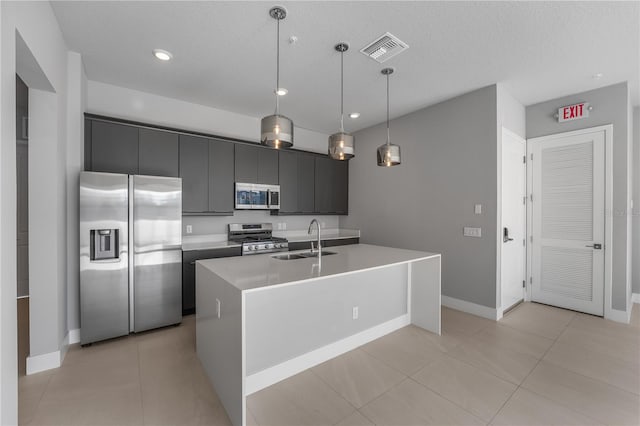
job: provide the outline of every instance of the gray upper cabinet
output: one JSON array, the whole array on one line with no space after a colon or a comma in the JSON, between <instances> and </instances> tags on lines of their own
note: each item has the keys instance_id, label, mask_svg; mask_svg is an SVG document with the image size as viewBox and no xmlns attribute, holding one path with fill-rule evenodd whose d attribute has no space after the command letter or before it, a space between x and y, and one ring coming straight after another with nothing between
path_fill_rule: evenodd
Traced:
<instances>
[{"instance_id":1,"label":"gray upper cabinet","mask_svg":"<svg viewBox=\"0 0 640 426\"><path fill-rule=\"evenodd\" d=\"M270 148L266 148L259 146L253 146L246 144L235 144L235 181L245 183L274 184L278 184L279 178L278 173L278 151Z\"/></svg>"},{"instance_id":2,"label":"gray upper cabinet","mask_svg":"<svg viewBox=\"0 0 640 426\"><path fill-rule=\"evenodd\" d=\"M245 183L257 183L258 177L258 154L259 148L243 144L235 144L235 181Z\"/></svg>"},{"instance_id":3,"label":"gray upper cabinet","mask_svg":"<svg viewBox=\"0 0 640 426\"><path fill-rule=\"evenodd\" d=\"M280 185L280 209L271 214L348 214L348 162L332 160L326 156L298 150L278 150L256 144L232 141L210 137L187 134L174 130L153 129L153 126L119 122L88 114L85 118L85 170L116 173L179 177L183 180L182 200L184 213L194 215L232 215L235 207L235 182Z\"/></svg>"},{"instance_id":4,"label":"gray upper cabinet","mask_svg":"<svg viewBox=\"0 0 640 426\"><path fill-rule=\"evenodd\" d=\"M315 209L317 213L334 214L348 214L348 161L343 161L333 160L329 158L319 157L315 159Z\"/></svg>"},{"instance_id":5,"label":"gray upper cabinet","mask_svg":"<svg viewBox=\"0 0 640 426\"><path fill-rule=\"evenodd\" d=\"M99 121L95 120L91 126L91 162L90 166L84 165L89 170L100 172L105 172L131 174L138 174L138 128L133 126Z\"/></svg>"},{"instance_id":6,"label":"gray upper cabinet","mask_svg":"<svg viewBox=\"0 0 640 426\"><path fill-rule=\"evenodd\" d=\"M146 175L174 177L179 177L179 139L176 133L157 130L141 128L139 131L139 174Z\"/></svg>"},{"instance_id":7,"label":"gray upper cabinet","mask_svg":"<svg viewBox=\"0 0 640 426\"><path fill-rule=\"evenodd\" d=\"M298 169L297 178L298 182L297 211L301 213L315 213L315 160L314 156L302 153L298 153L297 165Z\"/></svg>"},{"instance_id":8,"label":"gray upper cabinet","mask_svg":"<svg viewBox=\"0 0 640 426\"><path fill-rule=\"evenodd\" d=\"M348 189L349 185L348 170L348 161L341 161L331 160L333 164L333 207L332 211L335 213L344 215L348 214Z\"/></svg>"},{"instance_id":9,"label":"gray upper cabinet","mask_svg":"<svg viewBox=\"0 0 640 426\"><path fill-rule=\"evenodd\" d=\"M182 196L183 212L190 213L201 213L208 212L209 208L208 196L209 194L208 182L209 160L209 140L205 138L184 135L180 135L179 140L179 173L182 180Z\"/></svg>"},{"instance_id":10,"label":"gray upper cabinet","mask_svg":"<svg viewBox=\"0 0 640 426\"><path fill-rule=\"evenodd\" d=\"M280 209L279 213L295 213L300 212L298 198L300 186L298 176L299 170L298 166L299 154L291 151L279 151L279 171L280 193Z\"/></svg>"},{"instance_id":11,"label":"gray upper cabinet","mask_svg":"<svg viewBox=\"0 0 640 426\"><path fill-rule=\"evenodd\" d=\"M209 142L209 211L219 213L226 213L233 214L235 204L234 201L234 144L230 142L214 139Z\"/></svg>"},{"instance_id":12,"label":"gray upper cabinet","mask_svg":"<svg viewBox=\"0 0 640 426\"><path fill-rule=\"evenodd\" d=\"M315 212L328 214L332 212L331 188L332 184L332 160L324 157L315 157Z\"/></svg>"},{"instance_id":13,"label":"gray upper cabinet","mask_svg":"<svg viewBox=\"0 0 640 426\"><path fill-rule=\"evenodd\" d=\"M278 151L274 149L264 148L258 148L258 162L257 183L264 184L270 184L277 185L279 182L279 172Z\"/></svg>"}]
</instances>

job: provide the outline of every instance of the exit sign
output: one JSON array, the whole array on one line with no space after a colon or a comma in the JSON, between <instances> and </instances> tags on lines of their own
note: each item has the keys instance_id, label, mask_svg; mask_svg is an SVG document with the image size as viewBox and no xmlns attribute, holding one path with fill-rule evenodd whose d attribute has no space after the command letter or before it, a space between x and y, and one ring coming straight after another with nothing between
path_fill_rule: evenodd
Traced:
<instances>
[{"instance_id":1,"label":"exit sign","mask_svg":"<svg viewBox=\"0 0 640 426\"><path fill-rule=\"evenodd\" d=\"M589 116L589 103L586 102L577 104L565 106L558 109L558 122L562 122L575 120L585 118Z\"/></svg>"}]
</instances>

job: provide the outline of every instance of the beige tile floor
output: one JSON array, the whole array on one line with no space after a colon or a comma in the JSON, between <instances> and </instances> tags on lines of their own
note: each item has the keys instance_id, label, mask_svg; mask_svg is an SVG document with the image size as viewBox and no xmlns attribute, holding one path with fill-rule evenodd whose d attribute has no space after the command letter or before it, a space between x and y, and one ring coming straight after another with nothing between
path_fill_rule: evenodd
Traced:
<instances>
[{"instance_id":1,"label":"beige tile floor","mask_svg":"<svg viewBox=\"0 0 640 426\"><path fill-rule=\"evenodd\" d=\"M630 325L623 325L590 316L537 304L525 303L510 312L498 323L449 309L443 308L443 335L439 336L409 326L249 396L247 422L252 425L472 425L481 424L504 425L640 425L640 307L636 304ZM19 418L21 424L184 425L200 424L227 425L229 421L195 354L194 317L186 317L181 326L110 341L87 348L72 347L60 369L19 378Z\"/></svg>"}]
</instances>

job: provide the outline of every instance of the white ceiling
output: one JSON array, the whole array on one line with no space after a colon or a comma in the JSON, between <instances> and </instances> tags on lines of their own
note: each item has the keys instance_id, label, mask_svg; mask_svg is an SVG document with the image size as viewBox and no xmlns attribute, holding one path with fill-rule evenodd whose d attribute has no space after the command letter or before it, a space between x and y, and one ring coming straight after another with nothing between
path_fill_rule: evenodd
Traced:
<instances>
[{"instance_id":1,"label":"white ceiling","mask_svg":"<svg viewBox=\"0 0 640 426\"><path fill-rule=\"evenodd\" d=\"M345 55L345 111L358 111L363 115L357 120L345 119L348 132L385 121L385 81L378 71L387 65L397 68L391 79L392 118L499 81L524 105L629 80L634 105L640 104L640 2L359 2L277 2L181 2L134 2L54 1L53 6L69 48L82 54L89 79L144 91L258 117L272 113L274 106L272 91L275 86L275 22L267 13L273 4L284 4L289 14L281 24L281 85L290 91L281 101L281 111L299 126L327 133L337 130L339 114L339 54L332 49L338 41L349 41L351 48ZM387 30L409 44L411 48L381 65L358 52L369 42ZM161 63L150 54L155 47L171 51L174 57L169 63ZM286 40L293 34L299 38L293 46ZM592 78L597 72L605 75L599 79Z\"/></svg>"}]
</instances>

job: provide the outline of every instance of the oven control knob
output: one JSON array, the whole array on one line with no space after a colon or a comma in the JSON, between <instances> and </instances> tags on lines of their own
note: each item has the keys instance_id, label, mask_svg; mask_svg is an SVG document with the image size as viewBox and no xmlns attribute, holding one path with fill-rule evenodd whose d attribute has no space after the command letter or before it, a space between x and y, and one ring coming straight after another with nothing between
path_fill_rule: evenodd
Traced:
<instances>
[{"instance_id":1,"label":"oven control knob","mask_svg":"<svg viewBox=\"0 0 640 426\"><path fill-rule=\"evenodd\" d=\"M266 247L267 249L271 249L274 248L274 244L267 244Z\"/></svg>"},{"instance_id":2,"label":"oven control knob","mask_svg":"<svg viewBox=\"0 0 640 426\"><path fill-rule=\"evenodd\" d=\"M282 246L279 244L274 244L275 249L276 248L280 248Z\"/></svg>"},{"instance_id":3,"label":"oven control knob","mask_svg":"<svg viewBox=\"0 0 640 426\"><path fill-rule=\"evenodd\" d=\"M248 248L249 251L253 250L255 248L253 246L249 245Z\"/></svg>"}]
</instances>

